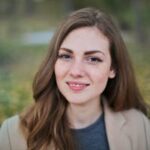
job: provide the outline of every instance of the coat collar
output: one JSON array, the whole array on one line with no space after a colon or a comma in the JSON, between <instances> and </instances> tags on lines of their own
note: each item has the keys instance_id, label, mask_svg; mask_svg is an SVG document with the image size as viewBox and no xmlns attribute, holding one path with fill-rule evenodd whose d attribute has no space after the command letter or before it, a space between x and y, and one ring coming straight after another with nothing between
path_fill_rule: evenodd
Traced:
<instances>
[{"instance_id":1,"label":"coat collar","mask_svg":"<svg viewBox=\"0 0 150 150\"><path fill-rule=\"evenodd\" d=\"M106 100L103 101L104 105L104 112L105 118L106 130L109 144L110 150L130 150L132 149L131 144L130 137L128 137L128 136L125 132L126 125L127 121L124 115L123 116L123 112L116 112L112 111L108 105Z\"/></svg>"}]
</instances>

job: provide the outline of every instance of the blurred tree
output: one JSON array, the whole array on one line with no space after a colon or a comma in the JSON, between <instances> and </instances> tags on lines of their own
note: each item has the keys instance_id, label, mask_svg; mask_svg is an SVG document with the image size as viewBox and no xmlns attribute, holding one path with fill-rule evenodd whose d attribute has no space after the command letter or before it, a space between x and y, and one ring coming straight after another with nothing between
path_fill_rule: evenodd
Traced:
<instances>
[{"instance_id":1,"label":"blurred tree","mask_svg":"<svg viewBox=\"0 0 150 150\"><path fill-rule=\"evenodd\" d=\"M135 27L136 37L139 43L140 42L141 44L146 43L146 39L147 39L146 33L144 29L143 23L142 12L142 8L143 4L142 2L144 1L138 0L131 0L131 4L132 8L135 18Z\"/></svg>"},{"instance_id":2,"label":"blurred tree","mask_svg":"<svg viewBox=\"0 0 150 150\"><path fill-rule=\"evenodd\" d=\"M32 16L35 10L35 1L33 0L25 0L26 6L26 14L30 16L31 14Z\"/></svg>"},{"instance_id":3,"label":"blurred tree","mask_svg":"<svg viewBox=\"0 0 150 150\"><path fill-rule=\"evenodd\" d=\"M17 16L18 5L17 0L1 0L0 3L0 13L1 19L8 20L9 24L8 22L7 29L7 31L6 31L8 35L8 36L12 36L13 37L16 33L17 29L16 25L17 25L16 21L17 19L16 15Z\"/></svg>"},{"instance_id":4,"label":"blurred tree","mask_svg":"<svg viewBox=\"0 0 150 150\"><path fill-rule=\"evenodd\" d=\"M17 9L17 1L15 0L1 0L0 3L0 13L1 17L6 16L4 17L9 17L15 14Z\"/></svg>"},{"instance_id":5,"label":"blurred tree","mask_svg":"<svg viewBox=\"0 0 150 150\"><path fill-rule=\"evenodd\" d=\"M126 1L124 4L123 1L117 0L91 0L93 1L89 0L81 0L83 1L78 0L74 0L74 8L76 9L86 7L94 7L99 8L110 13L111 14L117 17L118 19L119 17L119 21L122 22L124 23L122 24L127 24L125 20L126 18L122 16L127 14L125 13L130 9L129 5L130 7L130 0L126 0Z\"/></svg>"},{"instance_id":6,"label":"blurred tree","mask_svg":"<svg viewBox=\"0 0 150 150\"><path fill-rule=\"evenodd\" d=\"M72 4L74 5L73 9L77 9L85 7L96 7L105 10L114 16L115 16L118 18L119 24L122 30L129 31L134 29L135 31L136 39L137 39L139 43L146 43L146 39L148 39L146 33L146 29L144 26L144 21L145 21L143 17L144 15L144 10L146 10L148 0L128 0L124 1L118 0L81 0L72 0ZM66 1L68 0L64 0ZM66 6L67 8L67 5Z\"/></svg>"},{"instance_id":7,"label":"blurred tree","mask_svg":"<svg viewBox=\"0 0 150 150\"><path fill-rule=\"evenodd\" d=\"M15 14L17 8L17 4L16 0L8 0L8 5L6 14L7 13L8 15L12 15Z\"/></svg>"},{"instance_id":8,"label":"blurred tree","mask_svg":"<svg viewBox=\"0 0 150 150\"><path fill-rule=\"evenodd\" d=\"M85 7L96 7L105 10L111 14L115 17L116 17L119 22L120 27L124 30L129 31L133 30L135 27L136 35L137 39L142 43L146 41L147 38L146 33L147 35L147 30L149 30L149 25L150 21L147 20L150 16L150 7L148 3L150 4L150 0L127 0L125 1L117 0L67 0L20 0L22 1L16 0L0 0L0 16L1 16L5 17L11 20L10 23L10 29L11 33L15 33L16 31L15 27L16 21L23 18L24 13L28 15L25 17L27 17L31 15L35 15L33 17L49 18L51 17L52 22L56 22L58 21L60 17L64 16L64 13L69 13L70 11ZM35 14L35 10L37 10L36 12Z\"/></svg>"},{"instance_id":9,"label":"blurred tree","mask_svg":"<svg viewBox=\"0 0 150 150\"><path fill-rule=\"evenodd\" d=\"M69 13L71 11L75 9L74 6L74 2L76 1L72 0L62 0L62 3L63 9L65 13Z\"/></svg>"}]
</instances>

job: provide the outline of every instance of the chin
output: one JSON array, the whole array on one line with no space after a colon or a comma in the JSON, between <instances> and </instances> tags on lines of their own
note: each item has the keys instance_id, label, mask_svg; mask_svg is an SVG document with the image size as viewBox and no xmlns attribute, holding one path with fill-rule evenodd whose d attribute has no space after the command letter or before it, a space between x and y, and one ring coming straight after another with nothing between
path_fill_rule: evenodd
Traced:
<instances>
[{"instance_id":1,"label":"chin","mask_svg":"<svg viewBox=\"0 0 150 150\"><path fill-rule=\"evenodd\" d=\"M86 104L89 101L87 99L83 99L80 97L80 99L78 99L79 97L77 99L73 98L72 100L71 98L67 98L67 100L69 104L82 105ZM81 99L82 99L82 100Z\"/></svg>"}]
</instances>

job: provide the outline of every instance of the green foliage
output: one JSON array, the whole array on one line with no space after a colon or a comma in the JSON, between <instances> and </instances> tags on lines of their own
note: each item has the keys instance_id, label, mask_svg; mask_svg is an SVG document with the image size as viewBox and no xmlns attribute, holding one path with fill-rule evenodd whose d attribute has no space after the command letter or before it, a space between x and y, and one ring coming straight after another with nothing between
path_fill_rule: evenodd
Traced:
<instances>
[{"instance_id":1,"label":"green foliage","mask_svg":"<svg viewBox=\"0 0 150 150\"><path fill-rule=\"evenodd\" d=\"M46 53L47 50L46 50L48 46L23 46L18 48L21 50L15 50L18 52L17 57L21 57L17 61L13 61L13 62L10 67L10 65L3 67L0 71L0 122L14 114L21 112L24 108L28 106L33 102L32 95L32 82L34 75L37 70L39 65L43 58ZM127 44L134 66L137 78L137 81L139 85L141 91L146 101L146 102L150 104L150 93L149 95L150 87L150 82L149 75L150 77L149 63L150 65L149 55L150 53L146 47L140 47L134 43L129 43ZM8 59L7 54L9 55L10 51L12 52L9 48L7 53L6 56Z\"/></svg>"},{"instance_id":2,"label":"green foliage","mask_svg":"<svg viewBox=\"0 0 150 150\"><path fill-rule=\"evenodd\" d=\"M14 42L15 36L19 36L20 33L37 31L48 30L55 26L60 20L64 14L67 9L68 5L66 4L69 0L65 0L61 1L57 0L52 0L34 1L34 11L30 15L26 12L24 12L26 7L25 2L27 0L17 1L14 11L11 15L0 10L0 25L1 23L0 32L0 123L6 118L22 111L22 110L33 102L32 95L32 82L34 75L37 70L39 65L43 58L46 54L46 50L48 46L21 46L19 40ZM75 9L91 6L103 9L109 12L116 17L119 22L126 25L131 29L134 29L135 23L135 14L132 7L130 0L123 1L117 0L70 0L70 4ZM149 58L150 54L148 47L141 47L136 43L132 43L134 40L133 36L128 44L129 51L134 64L135 71L137 76L137 81L139 85L141 91L146 101L146 102L150 104L150 71L149 66L150 62ZM142 0L141 15L144 20L142 22L144 26L145 32L149 33L150 15L150 6L147 0ZM7 0L0 1L0 5L9 4Z\"/></svg>"},{"instance_id":3,"label":"green foliage","mask_svg":"<svg viewBox=\"0 0 150 150\"><path fill-rule=\"evenodd\" d=\"M136 43L134 44L128 44L130 54L132 57L134 68L135 69L135 73L140 90L146 102L150 105L150 77L149 79L150 75L150 71L149 67L150 65L150 61L149 57L150 55L149 46L141 46Z\"/></svg>"},{"instance_id":4,"label":"green foliage","mask_svg":"<svg viewBox=\"0 0 150 150\"><path fill-rule=\"evenodd\" d=\"M0 117L0 121L5 118L10 116L16 112L16 113L21 111L27 104L29 99L30 98L28 89L26 89L26 85L20 87L20 83L22 82L18 83L13 81L13 78L6 74L5 75L1 73L1 78L0 82L2 83L0 87Z\"/></svg>"},{"instance_id":5,"label":"green foliage","mask_svg":"<svg viewBox=\"0 0 150 150\"><path fill-rule=\"evenodd\" d=\"M7 48L6 51L8 51L5 56L6 56L6 62L9 55L9 54L13 53L13 58L19 58L14 61L12 61L8 64L7 62L7 66L5 63L1 64L0 75L0 121L1 123L4 119L9 117L17 113L20 113L22 110L33 102L32 93L32 81L35 73L41 61L45 51L45 47L43 46L15 46L17 48L14 50Z\"/></svg>"},{"instance_id":6,"label":"green foliage","mask_svg":"<svg viewBox=\"0 0 150 150\"><path fill-rule=\"evenodd\" d=\"M8 43L5 43L1 41L0 44L0 66L12 64L10 63L14 62L14 58L13 53L10 52L13 51L13 47Z\"/></svg>"}]
</instances>

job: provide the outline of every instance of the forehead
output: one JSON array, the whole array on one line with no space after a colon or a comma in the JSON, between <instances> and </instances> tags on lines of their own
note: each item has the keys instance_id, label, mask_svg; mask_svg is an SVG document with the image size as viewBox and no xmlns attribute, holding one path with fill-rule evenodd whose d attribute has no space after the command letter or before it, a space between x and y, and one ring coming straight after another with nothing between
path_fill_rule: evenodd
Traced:
<instances>
[{"instance_id":1,"label":"forehead","mask_svg":"<svg viewBox=\"0 0 150 150\"><path fill-rule=\"evenodd\" d=\"M62 43L60 47L62 48L66 48L70 49L74 51L78 51L95 50L108 51L109 49L109 41L108 39L98 28L94 27L81 27L83 28L79 28L72 31L68 34Z\"/></svg>"}]
</instances>

